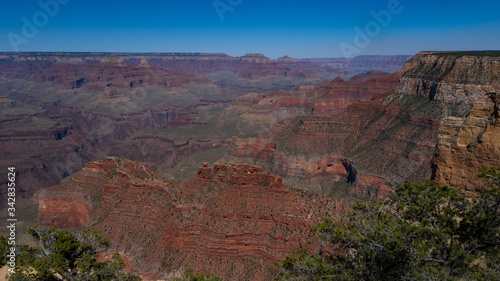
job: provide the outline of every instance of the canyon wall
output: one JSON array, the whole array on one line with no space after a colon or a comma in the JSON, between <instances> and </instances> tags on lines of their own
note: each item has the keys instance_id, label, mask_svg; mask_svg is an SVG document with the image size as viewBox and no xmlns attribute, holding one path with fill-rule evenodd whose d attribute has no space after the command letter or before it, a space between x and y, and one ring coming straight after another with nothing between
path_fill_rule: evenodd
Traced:
<instances>
[{"instance_id":1,"label":"canyon wall","mask_svg":"<svg viewBox=\"0 0 500 281\"><path fill-rule=\"evenodd\" d=\"M261 167L249 165L225 164L214 164L213 170L206 162L201 168L195 179L182 182L165 180L154 167L148 164L119 158L108 158L102 161L87 163L83 170L60 184L40 192L39 223L44 226L52 225L68 227L85 226L103 231L112 242L110 251L122 252L146 280L166 279L187 268L191 268L198 272L212 272L227 280L269 280L275 274L274 263L298 247L307 246L317 249L318 245L311 236L310 228L326 217L336 218L347 209L347 204L339 200L292 190L282 185L279 177L263 171Z\"/></svg>"},{"instance_id":2,"label":"canyon wall","mask_svg":"<svg viewBox=\"0 0 500 281\"><path fill-rule=\"evenodd\" d=\"M424 52L419 54L408 63L397 90L401 94L410 94L422 96L430 100L437 100L455 109L448 110L441 122L438 134L437 150L432 162L433 173L432 178L442 184L447 184L471 192L476 188L480 186L482 181L478 177L479 169L483 168L500 167L500 130L499 107L500 83L500 52L438 52L434 53Z\"/></svg>"},{"instance_id":3,"label":"canyon wall","mask_svg":"<svg viewBox=\"0 0 500 281\"><path fill-rule=\"evenodd\" d=\"M408 62L401 71L389 76L374 72L354 77L350 83L338 78L303 95L290 96L283 94L267 97L258 102L254 99L246 104L249 113L242 117L257 123L269 122L268 130L250 138L234 138L231 144L229 161L249 162L269 167L273 172L283 176L284 182L292 186L323 193L349 195L378 198L385 194L405 180L420 181L431 178L442 184L448 184L468 191L481 184L477 176L479 169L500 166L498 134L498 92L500 77L498 52L451 53L437 52L422 52ZM338 162L350 160L353 173L332 162L327 165L338 168L339 173L318 173L313 170L328 156ZM302 113L290 109L295 107L306 109ZM235 105L243 111L243 102Z\"/></svg>"},{"instance_id":4,"label":"canyon wall","mask_svg":"<svg viewBox=\"0 0 500 281\"><path fill-rule=\"evenodd\" d=\"M436 134L441 114L439 103L431 103L423 98L390 94L398 87L399 74L372 72L354 77L352 83L337 78L304 94L275 93L262 95L252 94L237 99L230 108L242 113L241 117L246 124L261 124L253 126L256 135L251 137L232 137L228 161L249 162L264 166L283 177L285 184L298 188L339 197L346 196L380 198L388 195L395 186L406 179L419 180L430 177L430 166L426 168L435 152ZM400 170L399 166L407 167Z\"/></svg>"}]
</instances>

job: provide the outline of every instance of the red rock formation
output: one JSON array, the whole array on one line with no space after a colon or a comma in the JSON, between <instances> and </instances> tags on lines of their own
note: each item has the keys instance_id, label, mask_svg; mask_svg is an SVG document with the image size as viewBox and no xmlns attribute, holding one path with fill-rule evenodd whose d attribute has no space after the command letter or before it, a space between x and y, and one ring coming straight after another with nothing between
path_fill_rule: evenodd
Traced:
<instances>
[{"instance_id":1,"label":"red rock formation","mask_svg":"<svg viewBox=\"0 0 500 281\"><path fill-rule=\"evenodd\" d=\"M209 181L213 179L212 169L208 167L208 163L206 162L204 162L202 167L199 168L197 172L196 179L204 181Z\"/></svg>"},{"instance_id":2,"label":"red rock formation","mask_svg":"<svg viewBox=\"0 0 500 281\"><path fill-rule=\"evenodd\" d=\"M349 182L355 191L348 193L356 197L368 195L375 198L387 195L387 191L392 188L390 183L401 183L407 179L419 181L431 176L430 162L434 154L438 128L442 112L427 103L425 99L406 96L388 96L387 98L370 101L354 102L341 113L331 115L291 117L275 124L268 132L257 139L233 139L230 154L234 159L241 158L252 161L262 165L271 165L273 172L286 178L295 177L294 187L316 185L313 180L316 176L322 183L321 192L330 193L341 189L333 186L338 182L344 182L341 188L347 188ZM276 148L260 157L263 150L257 149L252 153L242 147L260 147L258 143L273 143ZM361 180L360 175L368 177ZM324 180L330 179L330 184ZM350 163L343 163L344 159Z\"/></svg>"},{"instance_id":3,"label":"red rock formation","mask_svg":"<svg viewBox=\"0 0 500 281\"><path fill-rule=\"evenodd\" d=\"M253 94L242 97L236 100L232 106L237 113L247 113L242 116L245 123L254 124L259 124L267 129L276 123L287 118L295 116L320 115L329 115L344 111L351 104L358 101L366 101L384 96L395 90L398 84L399 75L395 74L389 76L371 78L358 83L345 82L342 78L337 78L325 85L314 88L312 91L303 94L293 93L274 92L269 94Z\"/></svg>"},{"instance_id":4,"label":"red rock formation","mask_svg":"<svg viewBox=\"0 0 500 281\"><path fill-rule=\"evenodd\" d=\"M260 185L273 187L278 188L283 188L282 180L281 177L275 176L269 172L263 173L261 167L253 165L235 164L226 164L214 163L214 177L221 182L227 183L233 185L249 186L256 185Z\"/></svg>"},{"instance_id":5,"label":"red rock formation","mask_svg":"<svg viewBox=\"0 0 500 281\"><path fill-rule=\"evenodd\" d=\"M268 141L254 138L246 138L244 139L233 137L231 141L231 154L238 157L243 158L256 158L265 159L269 160L273 158L276 148L276 144Z\"/></svg>"},{"instance_id":6,"label":"red rock formation","mask_svg":"<svg viewBox=\"0 0 500 281\"><path fill-rule=\"evenodd\" d=\"M90 206L89 202L85 202L79 198L73 197L67 197L63 196L59 197L51 196L53 197L44 197L42 196L39 201L39 210L38 215L39 221L41 221L52 226L67 228L68 227L88 227L88 219Z\"/></svg>"},{"instance_id":7,"label":"red rock formation","mask_svg":"<svg viewBox=\"0 0 500 281\"><path fill-rule=\"evenodd\" d=\"M268 280L274 274L273 263L280 260L291 251L312 242L309 229L326 217L339 217L346 209L346 204L339 200L325 198L321 196L295 191L279 186L279 178L269 173L263 173L261 167L248 165L214 164L214 181L196 179L182 182L164 180L157 171L148 164L117 158L109 158L103 161L88 163L82 171L61 184L48 189L40 195L40 224L72 226L66 216L69 210L78 210L78 198L86 198L90 203L86 225L103 231L112 241L111 251L118 251L125 254L139 272L147 279L167 278L177 272L191 267L198 272L212 272L228 280ZM68 209L60 207L61 199L67 201ZM77 213L73 217L83 218L84 213Z\"/></svg>"},{"instance_id":8,"label":"red rock formation","mask_svg":"<svg viewBox=\"0 0 500 281\"><path fill-rule=\"evenodd\" d=\"M394 190L391 186L391 183L386 179L381 177L365 175L361 173L357 179L357 184L353 186L353 188L349 190L350 195L357 198L370 198L381 199L386 198L394 192Z\"/></svg>"},{"instance_id":9,"label":"red rock formation","mask_svg":"<svg viewBox=\"0 0 500 281\"><path fill-rule=\"evenodd\" d=\"M349 104L355 101L366 100L370 100L383 94L387 94L396 89L400 77L396 74L378 77L355 83L345 82L342 78L337 78L327 85L313 90L311 94L317 97L314 102L314 114L329 114L339 112L345 110Z\"/></svg>"}]
</instances>

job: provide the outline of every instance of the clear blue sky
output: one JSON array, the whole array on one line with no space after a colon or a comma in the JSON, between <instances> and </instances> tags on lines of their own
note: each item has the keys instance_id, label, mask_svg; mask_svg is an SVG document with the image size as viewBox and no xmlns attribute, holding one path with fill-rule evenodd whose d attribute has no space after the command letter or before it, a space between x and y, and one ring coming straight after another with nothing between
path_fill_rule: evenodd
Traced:
<instances>
[{"instance_id":1,"label":"clear blue sky","mask_svg":"<svg viewBox=\"0 0 500 281\"><path fill-rule=\"evenodd\" d=\"M438 0L401 0L397 14L393 14L385 26L373 27L369 43L355 44L356 27L363 31L374 19L371 11L387 10L388 3L397 4L398 0L360 0L344 1L322 0L313 1L291 0L194 0L129 1L63 0L40 0L44 3L56 1L69 3L58 5L58 10L48 15L36 0L9 0L4 2L0 11L0 51L15 51L15 44L18 51L97 51L120 52L219 52L237 56L247 53L262 53L272 58L287 55L294 57L341 57L345 55L395 54L413 54L422 50L469 50L500 49L500 0L476 1ZM37 31L27 28L23 18L36 27ZM351 52L342 51L342 42L349 47ZM219 13L213 3L218 3Z\"/></svg>"}]
</instances>

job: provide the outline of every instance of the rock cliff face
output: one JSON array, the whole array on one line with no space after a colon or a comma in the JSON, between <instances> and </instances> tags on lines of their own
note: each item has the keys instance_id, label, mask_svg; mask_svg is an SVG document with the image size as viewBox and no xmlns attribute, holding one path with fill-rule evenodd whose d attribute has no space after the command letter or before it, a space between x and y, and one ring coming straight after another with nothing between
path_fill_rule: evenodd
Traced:
<instances>
[{"instance_id":1,"label":"rock cliff face","mask_svg":"<svg viewBox=\"0 0 500 281\"><path fill-rule=\"evenodd\" d=\"M442 121L440 129L438 133L439 140L437 146L437 152L432 162L433 168L433 179L440 183L445 184L464 189L473 193L475 189L480 186L481 180L477 177L478 169L496 167L500 166L500 119L498 113L498 94L493 94L491 100L485 99L475 101L472 109L467 117L459 117L449 116Z\"/></svg>"},{"instance_id":2,"label":"rock cliff face","mask_svg":"<svg viewBox=\"0 0 500 281\"><path fill-rule=\"evenodd\" d=\"M239 113L243 113L242 118L247 124L259 124L264 127L269 128L276 123L287 118L295 116L320 115L329 115L344 111L349 105L358 101L367 101L388 93L395 90L398 84L399 77L395 74L391 75L378 76L361 79L357 82L353 83L345 81L339 77L324 85L317 87L306 93L291 93L275 92L267 94L258 94L252 93L241 97L237 99L232 103L232 107Z\"/></svg>"},{"instance_id":3,"label":"rock cliff face","mask_svg":"<svg viewBox=\"0 0 500 281\"><path fill-rule=\"evenodd\" d=\"M430 162L434 154L441 114L440 105L415 96L389 96L383 99L352 103L344 112L331 115L291 117L276 124L259 139L268 139L268 145L250 145L256 149L250 150L241 149L238 144L246 141L238 140L232 143L231 156L249 161L252 157L264 155L254 163L271 166L273 172L285 177L285 184L291 177L299 177L293 186L303 186L307 189L329 194L337 194L343 190L354 196L368 194L373 198L383 197L392 183L397 184L407 179L419 181L431 176ZM320 173L323 160L327 162L326 166L332 169L332 173ZM368 190L363 192L354 192L360 188ZM350 165L340 164L348 161ZM273 150L266 149L275 146ZM328 162L324 157L330 157ZM366 176L360 181L362 175ZM350 186L359 188L347 188ZM370 179L374 180L373 185Z\"/></svg>"},{"instance_id":4,"label":"rock cliff face","mask_svg":"<svg viewBox=\"0 0 500 281\"><path fill-rule=\"evenodd\" d=\"M317 88L311 92L312 95L317 96L314 101L314 106L313 110L316 115L321 114L330 114L340 112L346 109L348 105L356 101L370 100L381 95L389 93L395 89L398 84L399 77L395 74L391 75L374 76L373 78L362 79L358 82L346 82L339 78L337 78L327 85Z\"/></svg>"},{"instance_id":5,"label":"rock cliff face","mask_svg":"<svg viewBox=\"0 0 500 281\"><path fill-rule=\"evenodd\" d=\"M418 55L408 64L400 82L397 92L403 94L413 94L423 96L431 100L435 99L449 105L460 105L455 109L447 112L442 120L438 134L437 152L432 161L433 171L433 179L442 184L447 184L471 192L482 183L477 176L479 168L500 167L500 121L499 116L500 74L500 52L470 52L430 53L426 52Z\"/></svg>"},{"instance_id":6,"label":"rock cliff face","mask_svg":"<svg viewBox=\"0 0 500 281\"><path fill-rule=\"evenodd\" d=\"M90 204L77 197L69 196L62 196L60 197L42 197L39 201L39 221L47 225L65 228L74 227L88 227L88 220Z\"/></svg>"},{"instance_id":7,"label":"rock cliff face","mask_svg":"<svg viewBox=\"0 0 500 281\"><path fill-rule=\"evenodd\" d=\"M274 172L284 177L285 184L319 192L338 195L341 190L355 196L384 197L392 187L406 180L420 181L431 177L442 184L449 184L462 189L471 190L481 182L477 177L479 169L500 166L498 120L498 96L500 68L498 52L448 53L425 52L419 54L409 61L401 71L390 76L375 72L359 75L351 79L357 83L350 83L337 79L306 94L294 96L294 103L290 102L288 96L282 94L247 103L250 108L244 118L263 123L268 118L271 129L252 138L234 138L231 144L231 161L247 161L268 167ZM337 159L337 163L347 160L351 162L351 170L329 162L330 167L338 167L338 173L316 173L315 169L325 158ZM289 110L300 105L306 109L301 113L297 110Z\"/></svg>"},{"instance_id":8,"label":"rock cliff face","mask_svg":"<svg viewBox=\"0 0 500 281\"><path fill-rule=\"evenodd\" d=\"M269 173L264 173L260 167L251 165L215 164L213 171L206 162L200 169L195 179L182 182L165 180L151 165L119 158L108 158L102 161L88 163L84 169L61 184L40 192L39 221L40 225L79 226L101 229L112 242L112 249L123 253L143 276L149 279L167 278L186 268L192 268L198 272L212 272L228 280L268 280L274 274L273 263L281 259L292 250L312 242L309 229L326 217L338 217L348 207L342 201L292 190L281 185L280 178ZM314 242L311 247L318 247Z\"/></svg>"},{"instance_id":9,"label":"rock cliff face","mask_svg":"<svg viewBox=\"0 0 500 281\"><path fill-rule=\"evenodd\" d=\"M472 103L479 99L484 99L489 92L497 92L500 85L500 60L498 56L498 52L494 53L483 52L473 53L458 52L454 53L437 52L433 53L423 52L417 55L404 67L402 77L397 92L405 94L413 94L426 97L431 100L436 99L451 103L465 102Z\"/></svg>"},{"instance_id":10,"label":"rock cliff face","mask_svg":"<svg viewBox=\"0 0 500 281\"><path fill-rule=\"evenodd\" d=\"M231 107L240 112L248 112L241 117L248 124L258 124L270 130L253 130L260 135L253 137L234 137L231 141L229 161L250 162L268 167L274 172L284 177L284 183L294 187L337 196L349 194L353 196L378 198L387 196L393 185L407 179L419 180L430 176L430 170L425 167L432 157L437 139L436 134L441 114L437 102L431 104L423 98L395 95L390 95L397 87L399 78L398 74L390 75L378 72L359 75L352 83L338 78L305 94L294 94L276 93L264 95L251 94L237 99ZM390 171L401 165L409 168Z\"/></svg>"}]
</instances>

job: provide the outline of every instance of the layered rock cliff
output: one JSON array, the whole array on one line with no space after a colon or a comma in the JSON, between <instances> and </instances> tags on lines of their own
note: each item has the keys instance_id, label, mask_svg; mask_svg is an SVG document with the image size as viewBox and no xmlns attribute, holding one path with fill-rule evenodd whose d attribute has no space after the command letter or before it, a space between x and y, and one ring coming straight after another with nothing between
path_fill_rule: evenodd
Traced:
<instances>
[{"instance_id":1,"label":"layered rock cliff","mask_svg":"<svg viewBox=\"0 0 500 281\"><path fill-rule=\"evenodd\" d=\"M356 82L347 82L339 77L321 86L316 87L306 93L291 93L277 92L262 94L251 93L236 99L231 105L229 110L233 109L241 114L242 121L251 124L259 124L266 128L269 128L276 123L287 118L297 116L320 115L329 115L342 112L351 104L360 101L368 101L388 93L396 89L399 77L395 74L391 75L388 74L379 76L360 75L362 76L369 76L365 79L361 78ZM257 128L256 132L260 132Z\"/></svg>"},{"instance_id":2,"label":"layered rock cliff","mask_svg":"<svg viewBox=\"0 0 500 281\"><path fill-rule=\"evenodd\" d=\"M64 182L40 193L39 222L43 226L52 225L67 227L88 227L102 230L112 241L112 249L121 252L132 262L134 267L147 279L167 278L186 268L192 268L198 272L212 272L228 280L269 280L274 274L273 263L280 260L291 251L312 242L309 229L326 217L338 217L348 207L341 201L295 191L281 185L280 178L262 170L259 166L246 165L214 164L213 170L206 164L200 168L195 179L182 182L165 180L152 165L119 158L108 158L102 161L88 163L82 171ZM314 242L311 247L318 247Z\"/></svg>"},{"instance_id":3,"label":"layered rock cliff","mask_svg":"<svg viewBox=\"0 0 500 281\"><path fill-rule=\"evenodd\" d=\"M499 107L500 83L500 52L424 52L419 54L408 63L397 90L401 94L412 94L422 96L430 100L437 100L448 106L454 105L455 110L448 110L440 123L436 154L432 161L433 173L433 179L442 184L448 184L471 192L482 183L477 175L480 168L500 167L500 130Z\"/></svg>"},{"instance_id":4,"label":"layered rock cliff","mask_svg":"<svg viewBox=\"0 0 500 281\"><path fill-rule=\"evenodd\" d=\"M440 104L415 96L391 96L381 99L351 103L344 112L328 115L291 117L277 123L267 132L256 138L234 139L231 144L231 161L248 161L270 167L272 171L284 177L284 182L297 187L331 195L344 196L348 193L356 197L367 197L379 198L387 195L392 186L407 180L419 181L431 177L430 163L435 151L439 123L443 115Z\"/></svg>"},{"instance_id":5,"label":"layered rock cliff","mask_svg":"<svg viewBox=\"0 0 500 281\"><path fill-rule=\"evenodd\" d=\"M381 77L379 73L364 74L353 78L356 83L350 83L337 79L302 96L297 95L295 105L301 99L304 110L302 114L292 110L288 116L283 113L285 108L289 108L290 102L277 102L287 96L270 96L265 108L253 99L245 119L261 121L276 116L282 116L270 130L250 138L234 138L231 144L230 161L248 161L269 167L274 172L284 177L284 182L294 186L329 194L337 194L341 191L356 196L380 197L387 193L390 189L406 180L420 181L431 178L442 184L449 184L469 191L482 182L476 177L480 169L500 166L498 131L498 94L500 69L498 52L450 52L422 52L408 62L402 70L391 76ZM329 167L339 167L338 173L316 173L313 169L323 161L325 156L335 160ZM334 163L349 160L351 164L350 170ZM356 97L371 97L371 100L356 99ZM354 86L366 83L366 88ZM262 117L256 118L258 112L263 112ZM367 80L370 75L376 77ZM370 94L370 90L378 94Z\"/></svg>"}]
</instances>

